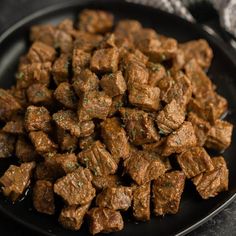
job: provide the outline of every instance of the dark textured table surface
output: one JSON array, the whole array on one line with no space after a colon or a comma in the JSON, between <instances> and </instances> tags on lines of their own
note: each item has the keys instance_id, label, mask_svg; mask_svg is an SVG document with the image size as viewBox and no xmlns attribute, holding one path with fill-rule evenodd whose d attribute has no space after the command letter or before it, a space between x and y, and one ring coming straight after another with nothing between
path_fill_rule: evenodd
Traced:
<instances>
[{"instance_id":1,"label":"dark textured table surface","mask_svg":"<svg viewBox=\"0 0 236 236\"><path fill-rule=\"evenodd\" d=\"M0 0L0 34L10 26L16 22L23 17L39 9L56 3L66 1L64 0ZM195 236L199 235L203 236L230 235L236 235L236 201L232 203L225 209L213 218L207 222L188 235ZM2 215L0 215L0 236L22 236L35 235L35 233L31 232L9 219ZM212 16L208 14L209 22L217 27L218 18L214 13Z\"/></svg>"}]
</instances>

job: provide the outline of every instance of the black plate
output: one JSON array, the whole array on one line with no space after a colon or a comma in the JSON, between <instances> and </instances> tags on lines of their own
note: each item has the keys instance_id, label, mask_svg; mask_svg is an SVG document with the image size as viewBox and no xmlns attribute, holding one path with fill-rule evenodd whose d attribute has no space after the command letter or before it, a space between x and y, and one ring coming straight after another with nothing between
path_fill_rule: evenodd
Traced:
<instances>
[{"instance_id":1,"label":"black plate","mask_svg":"<svg viewBox=\"0 0 236 236\"><path fill-rule=\"evenodd\" d=\"M0 37L0 86L6 88L13 84L19 56L26 52L28 45L29 27L34 24L45 23L56 23L67 17L75 19L79 11L85 7L98 8L108 10L114 13L117 20L123 18L132 18L141 21L144 26L154 28L160 33L176 38L181 42L194 39L203 38L207 39L214 51L214 59L211 67L209 71L209 76L217 86L217 91L228 99L229 103L229 113L226 119L235 124L236 122L236 115L235 111L236 103L236 83L234 79L236 74L236 65L226 46L197 26L190 23L176 16L151 8L124 2L120 0L100 0L98 1L84 0L69 2L42 10L22 20L12 27ZM232 146L224 153L230 172L229 191L220 194L215 198L207 200L202 200L198 195L191 184L187 182L181 203L179 213L175 215L170 215L163 217L152 217L151 221L146 223L135 223L130 216L126 216L124 230L113 235L182 235L195 228L217 213L233 200L236 194L236 173L235 169L236 165L236 136L234 131ZM32 205L29 196L24 200L13 205L1 196L0 199L0 212L6 214L24 225L45 235L78 235L78 232L71 232L64 229L58 224L56 218L43 215L37 213L32 209ZM8 163L5 160L0 163L0 175L7 167ZM86 224L79 232L79 235L87 235L88 233Z\"/></svg>"}]
</instances>

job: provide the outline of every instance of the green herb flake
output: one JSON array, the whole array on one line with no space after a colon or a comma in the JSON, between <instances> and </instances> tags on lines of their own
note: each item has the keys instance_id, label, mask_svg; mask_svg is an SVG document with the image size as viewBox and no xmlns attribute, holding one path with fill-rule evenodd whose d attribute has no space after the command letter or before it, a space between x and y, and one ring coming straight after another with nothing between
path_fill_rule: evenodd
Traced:
<instances>
[{"instance_id":1,"label":"green herb flake","mask_svg":"<svg viewBox=\"0 0 236 236\"><path fill-rule=\"evenodd\" d=\"M165 54L161 54L160 56L162 61L166 60L166 55Z\"/></svg>"},{"instance_id":2,"label":"green herb flake","mask_svg":"<svg viewBox=\"0 0 236 236\"><path fill-rule=\"evenodd\" d=\"M161 129L159 127L159 134L164 135L165 135L165 132Z\"/></svg>"},{"instance_id":3,"label":"green herb flake","mask_svg":"<svg viewBox=\"0 0 236 236\"><path fill-rule=\"evenodd\" d=\"M84 184L80 181L79 182L78 180L77 185L80 189L83 185Z\"/></svg>"},{"instance_id":4,"label":"green herb flake","mask_svg":"<svg viewBox=\"0 0 236 236\"><path fill-rule=\"evenodd\" d=\"M22 72L20 72L16 74L16 78L19 79L23 79L24 77L24 73Z\"/></svg>"}]
</instances>

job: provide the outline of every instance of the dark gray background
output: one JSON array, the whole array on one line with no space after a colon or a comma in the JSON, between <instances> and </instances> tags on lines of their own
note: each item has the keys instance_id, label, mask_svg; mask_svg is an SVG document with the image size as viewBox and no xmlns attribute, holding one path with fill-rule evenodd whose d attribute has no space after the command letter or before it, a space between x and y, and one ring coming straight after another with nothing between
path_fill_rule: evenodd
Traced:
<instances>
[{"instance_id":1,"label":"dark gray background","mask_svg":"<svg viewBox=\"0 0 236 236\"><path fill-rule=\"evenodd\" d=\"M60 2L67 1L65 0L0 0L0 34L10 26L19 20L23 17L44 7ZM188 235L191 236L195 236L199 235L203 236L230 235L236 235L236 201L235 201L223 211L193 232ZM35 235L35 234L24 228L19 225L11 220L0 214L0 236L22 236ZM202 5L199 7L195 7L191 9L193 14L197 16L199 21L203 22L203 21L213 26L217 29L219 29L218 20L217 14L211 9L207 6ZM200 10L201 14L198 14Z\"/></svg>"}]
</instances>

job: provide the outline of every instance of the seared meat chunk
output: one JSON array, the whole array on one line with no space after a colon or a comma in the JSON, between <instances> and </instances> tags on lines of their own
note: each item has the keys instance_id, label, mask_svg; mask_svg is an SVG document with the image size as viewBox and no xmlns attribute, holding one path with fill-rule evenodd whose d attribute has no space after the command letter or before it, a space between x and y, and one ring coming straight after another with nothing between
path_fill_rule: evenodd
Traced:
<instances>
[{"instance_id":1,"label":"seared meat chunk","mask_svg":"<svg viewBox=\"0 0 236 236\"><path fill-rule=\"evenodd\" d=\"M6 158L12 156L14 152L14 148L15 142L14 136L11 135L7 133L0 131L0 159L2 158Z\"/></svg>"},{"instance_id":2,"label":"seared meat chunk","mask_svg":"<svg viewBox=\"0 0 236 236\"><path fill-rule=\"evenodd\" d=\"M3 193L6 197L9 197L14 203L21 196L29 185L32 172L35 166L35 162L31 162L29 163L24 163L19 166L11 165L0 179L0 185L2 185L2 189Z\"/></svg>"},{"instance_id":3,"label":"seared meat chunk","mask_svg":"<svg viewBox=\"0 0 236 236\"><path fill-rule=\"evenodd\" d=\"M55 212L54 198L53 185L50 181L44 180L38 180L35 184L33 190L33 203L34 207L38 212L50 215L53 215Z\"/></svg>"},{"instance_id":4,"label":"seared meat chunk","mask_svg":"<svg viewBox=\"0 0 236 236\"><path fill-rule=\"evenodd\" d=\"M46 165L45 164L44 162L41 162L37 164L35 170L34 176L36 180L43 180L54 181L56 176L55 176L53 171Z\"/></svg>"},{"instance_id":5,"label":"seared meat chunk","mask_svg":"<svg viewBox=\"0 0 236 236\"><path fill-rule=\"evenodd\" d=\"M195 137L194 129L191 123L187 121L185 121L178 129L170 134L167 138L166 143L164 149L162 153L163 156L168 156L172 154L173 153L180 153L187 149L191 147L196 146L197 142L196 135Z\"/></svg>"},{"instance_id":6,"label":"seared meat chunk","mask_svg":"<svg viewBox=\"0 0 236 236\"><path fill-rule=\"evenodd\" d=\"M179 128L182 123L184 122L185 118L185 112L183 108L175 101L177 100L172 100L171 102L164 107L164 109L159 112L156 119L157 124L160 131L160 132L164 134L168 134Z\"/></svg>"},{"instance_id":7,"label":"seared meat chunk","mask_svg":"<svg viewBox=\"0 0 236 236\"><path fill-rule=\"evenodd\" d=\"M121 108L120 110L123 122L125 123L125 127L130 140L133 144L140 145L147 143L151 143L159 140L161 138L160 137L155 128L153 119L145 112L141 110L132 109L128 108Z\"/></svg>"},{"instance_id":8,"label":"seared meat chunk","mask_svg":"<svg viewBox=\"0 0 236 236\"><path fill-rule=\"evenodd\" d=\"M77 98L74 91L72 87L69 83L65 82L63 82L59 84L54 93L55 98L66 108L71 109L75 109L77 105Z\"/></svg>"},{"instance_id":9,"label":"seared meat chunk","mask_svg":"<svg viewBox=\"0 0 236 236\"><path fill-rule=\"evenodd\" d=\"M121 127L121 125L115 116L114 118L109 118L104 121L101 125L101 135L104 141L104 142L108 149L111 153L113 157L119 161L120 158L126 158L129 154L129 145L125 130Z\"/></svg>"},{"instance_id":10,"label":"seared meat chunk","mask_svg":"<svg viewBox=\"0 0 236 236\"><path fill-rule=\"evenodd\" d=\"M56 113L54 113L52 117L54 121L55 121L58 126L59 127L65 130L70 132L70 134L75 136L78 137L79 137L81 133L80 129L80 125L76 115L77 114L70 110L61 110Z\"/></svg>"},{"instance_id":11,"label":"seared meat chunk","mask_svg":"<svg viewBox=\"0 0 236 236\"><path fill-rule=\"evenodd\" d=\"M200 147L194 147L192 148L187 150L178 155L177 158L179 164L182 170L188 179L196 176L201 173L208 171L215 169L214 168L212 161L210 157L207 153L204 148Z\"/></svg>"},{"instance_id":12,"label":"seared meat chunk","mask_svg":"<svg viewBox=\"0 0 236 236\"><path fill-rule=\"evenodd\" d=\"M153 210L155 215L176 214L178 211L182 193L183 193L185 181L185 176L183 172L177 171L171 171L173 172L166 173L155 180L154 180L152 188L153 196L153 202L154 210Z\"/></svg>"},{"instance_id":13,"label":"seared meat chunk","mask_svg":"<svg viewBox=\"0 0 236 236\"><path fill-rule=\"evenodd\" d=\"M81 132L80 136L82 137L86 137L92 135L94 131L95 125L93 121L84 121L80 123L80 128Z\"/></svg>"},{"instance_id":14,"label":"seared meat chunk","mask_svg":"<svg viewBox=\"0 0 236 236\"><path fill-rule=\"evenodd\" d=\"M147 67L149 71L149 75L148 84L151 86L157 86L159 81L165 76L166 76L166 71L164 66L158 63L154 63L150 62L147 65Z\"/></svg>"},{"instance_id":15,"label":"seared meat chunk","mask_svg":"<svg viewBox=\"0 0 236 236\"><path fill-rule=\"evenodd\" d=\"M197 190L203 199L207 199L211 197L215 197L219 192L228 190L228 175L229 175L226 163L223 157L219 156L220 157L216 157L212 158L214 169L200 174L192 179L194 184L195 184Z\"/></svg>"},{"instance_id":16,"label":"seared meat chunk","mask_svg":"<svg viewBox=\"0 0 236 236\"><path fill-rule=\"evenodd\" d=\"M154 87L147 85L140 84L134 83L130 89L129 90L129 102L133 105L138 107L144 110L151 111L157 111L160 105L160 90L158 87Z\"/></svg>"},{"instance_id":17,"label":"seared meat chunk","mask_svg":"<svg viewBox=\"0 0 236 236\"><path fill-rule=\"evenodd\" d=\"M87 204L80 206L68 206L63 208L61 212L59 217L59 221L63 227L64 227L67 229L74 230L78 230L80 229L83 222L84 217L89 208L90 204L89 202L88 204Z\"/></svg>"},{"instance_id":18,"label":"seared meat chunk","mask_svg":"<svg viewBox=\"0 0 236 236\"><path fill-rule=\"evenodd\" d=\"M69 206L72 205L83 205L91 202L95 195L95 190L92 186L91 181L92 180L92 176L91 172L87 169L80 167L73 172L68 174L64 177L58 179L54 185L54 192L63 198L63 199Z\"/></svg>"},{"instance_id":19,"label":"seared meat chunk","mask_svg":"<svg viewBox=\"0 0 236 236\"><path fill-rule=\"evenodd\" d=\"M113 25L113 15L107 12L99 10L94 10L84 9L79 15L79 28L81 31L85 31L91 33L105 33L111 29Z\"/></svg>"},{"instance_id":20,"label":"seared meat chunk","mask_svg":"<svg viewBox=\"0 0 236 236\"><path fill-rule=\"evenodd\" d=\"M95 207L97 208L93 208L88 212L89 218L89 229L90 233L94 235L101 232L102 233L108 233L122 230L124 226L124 223L121 215L119 211L115 211L111 209L105 208Z\"/></svg>"},{"instance_id":21,"label":"seared meat chunk","mask_svg":"<svg viewBox=\"0 0 236 236\"><path fill-rule=\"evenodd\" d=\"M78 161L80 162L93 172L95 176L100 176L104 175L113 174L115 173L117 169L117 165L115 161L111 155L105 148L105 146L99 141L97 141L92 144L86 149L85 149L78 154Z\"/></svg>"},{"instance_id":22,"label":"seared meat chunk","mask_svg":"<svg viewBox=\"0 0 236 236\"><path fill-rule=\"evenodd\" d=\"M18 102L9 92L5 90L0 88L0 120L4 121L10 119L10 117L20 110L21 110L21 106Z\"/></svg>"},{"instance_id":23,"label":"seared meat chunk","mask_svg":"<svg viewBox=\"0 0 236 236\"><path fill-rule=\"evenodd\" d=\"M82 69L89 66L91 57L91 54L80 49L76 48L73 50L72 61L72 66L74 74L76 75L80 73Z\"/></svg>"},{"instance_id":24,"label":"seared meat chunk","mask_svg":"<svg viewBox=\"0 0 236 236\"><path fill-rule=\"evenodd\" d=\"M122 94L126 91L127 87L126 88L126 83L121 71L117 71L117 72L105 75L104 75L100 81L100 85L105 92L105 93L111 97L113 97Z\"/></svg>"},{"instance_id":25,"label":"seared meat chunk","mask_svg":"<svg viewBox=\"0 0 236 236\"><path fill-rule=\"evenodd\" d=\"M138 186L134 186L133 191L133 214L136 220L146 221L150 220L150 183L146 183L146 184Z\"/></svg>"},{"instance_id":26,"label":"seared meat chunk","mask_svg":"<svg viewBox=\"0 0 236 236\"><path fill-rule=\"evenodd\" d=\"M131 152L129 157L124 161L124 169L125 173L128 173L133 180L139 185L145 184L146 183L156 178L165 173L166 169L165 165L163 163L160 159L156 158L157 154L150 153L146 151L142 151L136 150L138 151L133 151Z\"/></svg>"},{"instance_id":27,"label":"seared meat chunk","mask_svg":"<svg viewBox=\"0 0 236 236\"><path fill-rule=\"evenodd\" d=\"M90 67L93 72L100 73L109 73L116 72L118 68L119 56L119 54L118 49L114 48L110 48L108 49L99 49L95 51L91 59L90 66Z\"/></svg>"},{"instance_id":28,"label":"seared meat chunk","mask_svg":"<svg viewBox=\"0 0 236 236\"><path fill-rule=\"evenodd\" d=\"M2 131L3 131L10 134L23 134L25 133L24 124L24 118L21 116L17 116L13 118L12 119L12 120L7 122L3 128L2 127Z\"/></svg>"},{"instance_id":29,"label":"seared meat chunk","mask_svg":"<svg viewBox=\"0 0 236 236\"><path fill-rule=\"evenodd\" d=\"M92 120L90 119L96 118L104 120L107 116L109 112L111 104L112 104L112 99L107 95L103 92L97 91L92 91L85 93L81 98L79 102L78 113L79 120L82 122L83 121Z\"/></svg>"},{"instance_id":30,"label":"seared meat chunk","mask_svg":"<svg viewBox=\"0 0 236 236\"><path fill-rule=\"evenodd\" d=\"M119 186L117 187L109 187L105 189L99 194L97 195L96 200L96 204L97 206L111 209L116 210L122 210L126 211L131 206L132 198L132 189L131 187L127 187Z\"/></svg>"},{"instance_id":31,"label":"seared meat chunk","mask_svg":"<svg viewBox=\"0 0 236 236\"><path fill-rule=\"evenodd\" d=\"M53 152L57 149L57 145L49 138L47 134L42 131L33 131L35 132L30 132L29 135L30 139L34 146L36 151L40 154L42 154L46 153Z\"/></svg>"},{"instance_id":32,"label":"seared meat chunk","mask_svg":"<svg viewBox=\"0 0 236 236\"><path fill-rule=\"evenodd\" d=\"M28 108L27 106L27 110L25 114L25 126L28 132L29 131L37 131L41 130L42 131L47 132L51 131L51 117L48 110L44 107L29 106Z\"/></svg>"},{"instance_id":33,"label":"seared meat chunk","mask_svg":"<svg viewBox=\"0 0 236 236\"><path fill-rule=\"evenodd\" d=\"M97 190L105 189L106 188L111 187L109 188L114 187L118 187L119 183L120 185L120 180L118 175L108 175L106 176L94 176L92 182L92 183Z\"/></svg>"}]
</instances>

